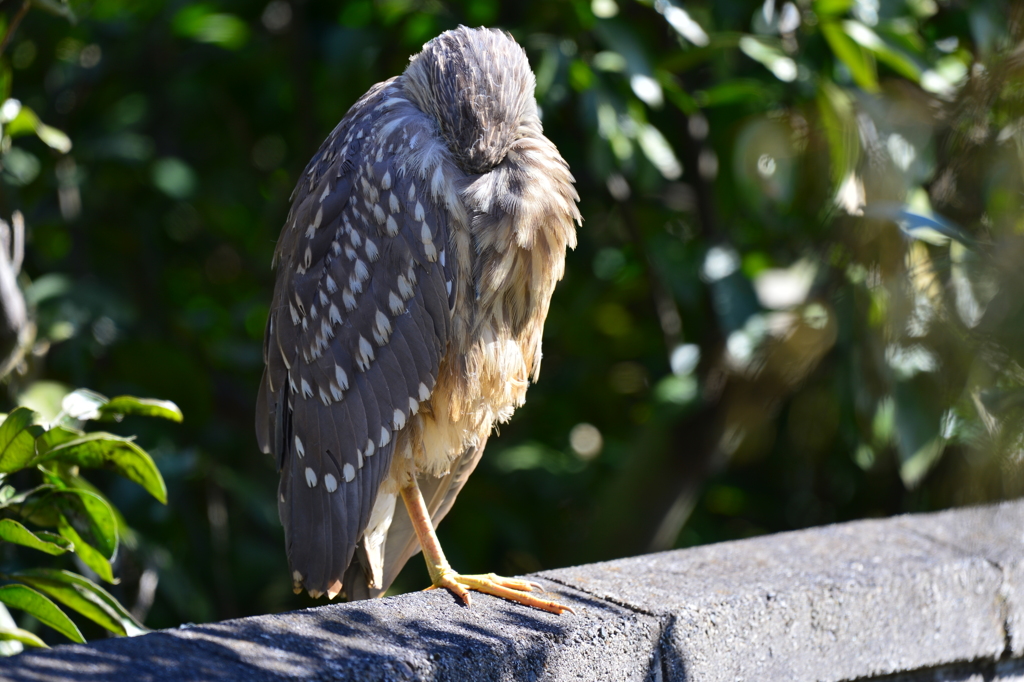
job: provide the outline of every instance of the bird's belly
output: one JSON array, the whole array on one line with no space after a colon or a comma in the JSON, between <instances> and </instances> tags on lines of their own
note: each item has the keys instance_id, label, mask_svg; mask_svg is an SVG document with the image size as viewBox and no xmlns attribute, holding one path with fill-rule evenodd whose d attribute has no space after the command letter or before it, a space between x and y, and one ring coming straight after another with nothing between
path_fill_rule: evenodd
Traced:
<instances>
[{"instance_id":1,"label":"bird's belly","mask_svg":"<svg viewBox=\"0 0 1024 682\"><path fill-rule=\"evenodd\" d=\"M496 423L506 422L524 401L535 359L539 361L539 334L520 334L518 339L507 333L498 332L487 324L461 355L451 352L442 361L437 382L429 399L421 403L418 413L398 435L391 474L382 487L386 493L397 487L406 474L415 472L436 476L445 474L455 460L467 450L483 441Z\"/></svg>"}]
</instances>

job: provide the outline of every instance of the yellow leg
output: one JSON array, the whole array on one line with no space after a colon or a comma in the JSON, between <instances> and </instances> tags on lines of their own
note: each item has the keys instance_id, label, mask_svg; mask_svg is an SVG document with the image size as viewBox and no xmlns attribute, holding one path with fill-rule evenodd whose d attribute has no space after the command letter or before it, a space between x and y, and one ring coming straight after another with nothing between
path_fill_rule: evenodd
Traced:
<instances>
[{"instance_id":1,"label":"yellow leg","mask_svg":"<svg viewBox=\"0 0 1024 682\"><path fill-rule=\"evenodd\" d=\"M462 575L453 570L446 559L437 538L424 500L414 477L409 484L400 490L422 549L432 581L431 589L442 587L451 591L467 605L471 605L470 590L486 593L557 614L567 611L573 612L571 608L552 601L541 599L530 594L534 589L543 590L539 584L529 581L501 577L494 574Z\"/></svg>"}]
</instances>

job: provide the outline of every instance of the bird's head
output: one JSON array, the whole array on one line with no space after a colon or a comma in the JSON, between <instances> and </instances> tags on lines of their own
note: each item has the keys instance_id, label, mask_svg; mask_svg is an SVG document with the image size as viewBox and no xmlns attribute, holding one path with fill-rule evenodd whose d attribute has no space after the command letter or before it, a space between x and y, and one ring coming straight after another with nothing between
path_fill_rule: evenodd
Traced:
<instances>
[{"instance_id":1,"label":"bird's head","mask_svg":"<svg viewBox=\"0 0 1024 682\"><path fill-rule=\"evenodd\" d=\"M413 57L403 76L405 89L420 109L434 118L457 163L469 173L485 173L502 161L512 143L522 134L520 128L528 119L536 120L535 79L524 51L508 33L493 29L460 27L444 33L424 45L423 50Z\"/></svg>"}]
</instances>

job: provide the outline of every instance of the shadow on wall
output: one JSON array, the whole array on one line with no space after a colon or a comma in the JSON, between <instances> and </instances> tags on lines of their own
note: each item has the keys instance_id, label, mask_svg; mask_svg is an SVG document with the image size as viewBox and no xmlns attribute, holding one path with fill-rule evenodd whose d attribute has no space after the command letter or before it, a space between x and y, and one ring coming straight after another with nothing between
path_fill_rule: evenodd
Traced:
<instances>
[{"instance_id":1,"label":"shadow on wall","mask_svg":"<svg viewBox=\"0 0 1024 682\"><path fill-rule=\"evenodd\" d=\"M380 600L337 605L288 613L157 632L133 639L112 639L89 645L73 645L19 655L0 666L0 679L11 680L116 680L128 675L135 681L162 680L250 680L339 679L380 680L532 680L563 676L584 679L658 679L661 665L657 647L663 631L655 619L570 590L558 589L559 598L573 607L577 615L554 616L478 594L470 610L456 603L450 594L441 592L419 593Z\"/></svg>"}]
</instances>

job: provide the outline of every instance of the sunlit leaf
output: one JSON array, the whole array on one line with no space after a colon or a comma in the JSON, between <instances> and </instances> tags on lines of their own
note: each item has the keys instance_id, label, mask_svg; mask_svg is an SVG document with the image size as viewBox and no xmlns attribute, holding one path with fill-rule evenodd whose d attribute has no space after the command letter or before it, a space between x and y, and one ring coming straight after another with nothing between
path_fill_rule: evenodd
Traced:
<instances>
[{"instance_id":1,"label":"sunlit leaf","mask_svg":"<svg viewBox=\"0 0 1024 682\"><path fill-rule=\"evenodd\" d=\"M122 636L127 634L122 618L95 590L102 589L92 583L93 590L66 579L64 574L69 572L50 570L48 575L40 575L41 570L11 574L11 578L27 584L95 622L109 631Z\"/></svg>"},{"instance_id":2,"label":"sunlit leaf","mask_svg":"<svg viewBox=\"0 0 1024 682\"><path fill-rule=\"evenodd\" d=\"M236 50L242 47L248 39L249 31L247 24L235 15L211 11L211 7L205 4L194 4L185 7L176 14L172 24L176 34L204 43L214 44L227 49Z\"/></svg>"},{"instance_id":3,"label":"sunlit leaf","mask_svg":"<svg viewBox=\"0 0 1024 682\"><path fill-rule=\"evenodd\" d=\"M843 15L849 11L853 4L853 0L814 0L812 7L814 12L820 17L833 17Z\"/></svg>"},{"instance_id":4,"label":"sunlit leaf","mask_svg":"<svg viewBox=\"0 0 1024 682\"><path fill-rule=\"evenodd\" d=\"M863 47L874 53L878 59L903 76L915 82L919 81L921 77L921 70L909 57L886 43L871 29L862 23L848 19L841 23L847 35Z\"/></svg>"},{"instance_id":5,"label":"sunlit leaf","mask_svg":"<svg viewBox=\"0 0 1024 682\"><path fill-rule=\"evenodd\" d=\"M43 123L32 109L19 103L15 100L7 99L0 111L0 121L4 122L4 132L13 137L28 134L34 134L46 145L62 153L67 153L72 148L72 143L66 134L59 130ZM17 112L9 120L5 120L15 111Z\"/></svg>"},{"instance_id":6,"label":"sunlit leaf","mask_svg":"<svg viewBox=\"0 0 1024 682\"><path fill-rule=\"evenodd\" d=\"M157 417L179 422L183 420L182 412L174 402L165 400L149 399L130 396L118 396L113 398L99 409L101 420L111 420L120 421L123 416L130 415Z\"/></svg>"},{"instance_id":7,"label":"sunlit leaf","mask_svg":"<svg viewBox=\"0 0 1024 682\"><path fill-rule=\"evenodd\" d=\"M710 41L709 36L701 26L691 18L686 10L665 0L661 0L655 4L656 9L663 15L668 23L675 29L678 34L694 45L701 47L707 46Z\"/></svg>"},{"instance_id":8,"label":"sunlit leaf","mask_svg":"<svg viewBox=\"0 0 1024 682\"><path fill-rule=\"evenodd\" d=\"M48 429L38 436L36 440L36 448L39 457L43 455L59 445L75 440L84 436L84 432L79 430L61 426L58 426Z\"/></svg>"},{"instance_id":9,"label":"sunlit leaf","mask_svg":"<svg viewBox=\"0 0 1024 682\"><path fill-rule=\"evenodd\" d=\"M79 388L69 393L62 399L62 411L70 418L83 421L88 420L98 419L100 415L99 409L109 401L107 397L94 391Z\"/></svg>"},{"instance_id":10,"label":"sunlit leaf","mask_svg":"<svg viewBox=\"0 0 1024 682\"><path fill-rule=\"evenodd\" d=\"M76 555L104 581L112 584L116 582L108 559L94 547L85 542L66 518L62 514L58 521L58 530L60 534L74 543Z\"/></svg>"},{"instance_id":11,"label":"sunlit leaf","mask_svg":"<svg viewBox=\"0 0 1024 682\"><path fill-rule=\"evenodd\" d=\"M854 108L852 99L841 89L830 82L821 80L817 97L818 110L828 141L833 182L838 185L856 168L860 152L860 143Z\"/></svg>"},{"instance_id":12,"label":"sunlit leaf","mask_svg":"<svg viewBox=\"0 0 1024 682\"><path fill-rule=\"evenodd\" d=\"M50 599L37 591L24 585L12 584L0 587L0 601L9 606L23 610L30 614L44 624L56 630L72 641L83 644L85 640L78 628Z\"/></svg>"},{"instance_id":13,"label":"sunlit leaf","mask_svg":"<svg viewBox=\"0 0 1024 682\"><path fill-rule=\"evenodd\" d=\"M0 640L10 641L11 640L21 642L21 643L40 648L48 648L44 641L36 635L26 630L19 628L10 628L0 627Z\"/></svg>"},{"instance_id":14,"label":"sunlit leaf","mask_svg":"<svg viewBox=\"0 0 1024 682\"><path fill-rule=\"evenodd\" d=\"M28 547L53 555L59 555L73 549L73 545L63 537L49 533L34 533L18 522L12 519L1 519L0 524L0 540Z\"/></svg>"},{"instance_id":15,"label":"sunlit leaf","mask_svg":"<svg viewBox=\"0 0 1024 682\"><path fill-rule=\"evenodd\" d=\"M69 488L54 494L62 513L61 518L66 520L69 516L87 526L94 542L105 557L110 558L115 554L118 542L117 523L109 503L99 494L81 489ZM58 523L58 532L76 544L75 551L80 552L74 537L67 536L62 530L62 526Z\"/></svg>"},{"instance_id":16,"label":"sunlit leaf","mask_svg":"<svg viewBox=\"0 0 1024 682\"><path fill-rule=\"evenodd\" d=\"M829 21L821 24L820 28L836 57L845 64L854 80L860 87L869 92L878 92L878 83L875 65L870 56L863 48L849 37L841 24Z\"/></svg>"},{"instance_id":17,"label":"sunlit leaf","mask_svg":"<svg viewBox=\"0 0 1024 682\"><path fill-rule=\"evenodd\" d=\"M769 44L760 38L752 36L745 36L740 39L738 44L741 51L752 59L759 62L769 69L778 79L784 82L791 82L797 79L798 69L795 61L775 46Z\"/></svg>"},{"instance_id":18,"label":"sunlit leaf","mask_svg":"<svg viewBox=\"0 0 1024 682\"><path fill-rule=\"evenodd\" d=\"M671 146L663 134L651 124L642 124L639 128L637 139L639 145L644 154L666 179L673 180L678 179L682 173L682 167Z\"/></svg>"},{"instance_id":19,"label":"sunlit leaf","mask_svg":"<svg viewBox=\"0 0 1024 682\"><path fill-rule=\"evenodd\" d=\"M79 438L61 443L41 454L36 463L40 464L54 460L87 468L105 468L110 469L137 483L161 502L166 503L166 486L159 471L148 454L129 439L102 432L84 434Z\"/></svg>"},{"instance_id":20,"label":"sunlit leaf","mask_svg":"<svg viewBox=\"0 0 1024 682\"><path fill-rule=\"evenodd\" d=\"M64 570L41 568L21 571L13 574L12 578L35 586L42 591L56 590L59 584L71 588L91 602L103 604L103 611L114 615L127 636L133 636L150 631L143 625L112 595L99 585L79 574ZM80 611L84 615L89 615L84 611Z\"/></svg>"},{"instance_id":21,"label":"sunlit leaf","mask_svg":"<svg viewBox=\"0 0 1024 682\"><path fill-rule=\"evenodd\" d=\"M29 409L22 407L18 407L10 413L0 426L0 473L11 473L24 467L33 457L35 453L35 435L31 426L35 414Z\"/></svg>"}]
</instances>

